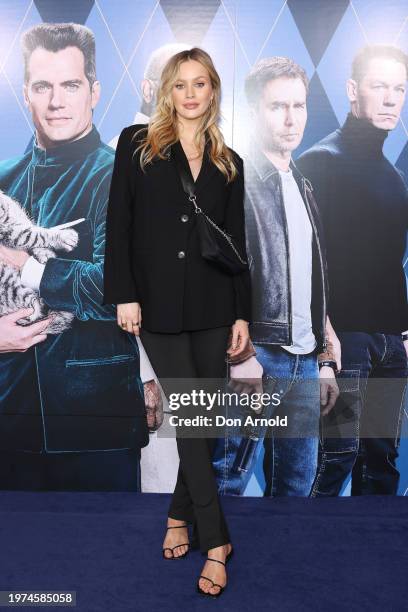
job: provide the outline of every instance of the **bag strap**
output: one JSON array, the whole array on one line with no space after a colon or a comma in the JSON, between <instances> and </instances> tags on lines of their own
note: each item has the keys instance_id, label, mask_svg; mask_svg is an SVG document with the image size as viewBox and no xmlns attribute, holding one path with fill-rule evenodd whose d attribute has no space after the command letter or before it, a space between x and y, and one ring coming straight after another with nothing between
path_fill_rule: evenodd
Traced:
<instances>
[{"instance_id":1,"label":"bag strap","mask_svg":"<svg viewBox=\"0 0 408 612\"><path fill-rule=\"evenodd\" d=\"M176 164L181 181L183 188L184 192L190 197L195 196L195 186L194 182L182 163L178 156L175 157Z\"/></svg>"},{"instance_id":2,"label":"bag strap","mask_svg":"<svg viewBox=\"0 0 408 612\"><path fill-rule=\"evenodd\" d=\"M192 205L194 206L195 212L196 214L202 213L202 209L198 207L196 200L195 189L195 184L190 174L186 171L185 167L178 156L175 156L176 165L179 175L183 189Z\"/></svg>"},{"instance_id":3,"label":"bag strap","mask_svg":"<svg viewBox=\"0 0 408 612\"><path fill-rule=\"evenodd\" d=\"M247 261L243 259L233 242L231 236L224 231L206 214L202 210L197 204L195 192L195 184L191 177L187 172L179 157L175 156L176 164L184 192L185 192L193 206L196 214L202 214L218 233L221 234L228 243L235 253L237 257L242 264L247 265Z\"/></svg>"}]
</instances>

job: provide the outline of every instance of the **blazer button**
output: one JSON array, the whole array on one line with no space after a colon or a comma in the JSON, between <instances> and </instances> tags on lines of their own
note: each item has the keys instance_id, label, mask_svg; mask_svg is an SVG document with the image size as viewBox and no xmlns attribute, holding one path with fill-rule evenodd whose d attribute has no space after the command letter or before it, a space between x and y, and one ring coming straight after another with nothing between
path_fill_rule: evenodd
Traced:
<instances>
[{"instance_id":1,"label":"blazer button","mask_svg":"<svg viewBox=\"0 0 408 612\"><path fill-rule=\"evenodd\" d=\"M186 214L182 214L180 218L182 222L187 222L189 220L189 216Z\"/></svg>"},{"instance_id":2,"label":"blazer button","mask_svg":"<svg viewBox=\"0 0 408 612\"><path fill-rule=\"evenodd\" d=\"M185 252L183 251L179 251L178 254L178 258L181 259L185 258Z\"/></svg>"}]
</instances>

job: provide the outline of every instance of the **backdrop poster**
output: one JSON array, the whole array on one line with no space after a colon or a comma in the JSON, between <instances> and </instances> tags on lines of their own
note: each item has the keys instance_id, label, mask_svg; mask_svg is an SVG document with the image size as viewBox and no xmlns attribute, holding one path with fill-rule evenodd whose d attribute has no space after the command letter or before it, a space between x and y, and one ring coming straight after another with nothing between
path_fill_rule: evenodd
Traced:
<instances>
[{"instance_id":1,"label":"backdrop poster","mask_svg":"<svg viewBox=\"0 0 408 612\"><path fill-rule=\"evenodd\" d=\"M6 207L12 216L0 219L0 240L5 240L1 227L20 219L23 210L36 225L55 231L44 235L37 264L25 268L24 279L28 288L13 296L20 308L37 295L41 283L41 296L56 315L54 334L25 350L17 349L3 317L12 311L5 289L14 281L3 272L1 294L3 319L0 375L1 451L64 453L91 451L135 450L128 468L138 473L138 451L142 445L141 484L143 491L172 491L178 462L174 439L162 438L155 432L145 432L143 413L151 391L155 408L160 404L157 388L145 387L155 376L141 346L142 381L137 374L137 341L125 340L116 326L114 308L101 306L105 215L116 142L123 126L147 122L153 110L160 71L168 58L180 50L196 45L209 52L222 79L222 129L227 143L244 156L248 151L253 119L244 88L246 76L261 60L277 56L289 57L304 69L310 82L307 103L308 117L304 137L293 155L295 162L304 152L345 123L350 104L345 89L355 54L366 44L391 44L408 53L408 1L402 0L385 3L379 0L265 0L153 1L78 0L69 3L46 0L3 0L0 5L2 36L0 42L0 212ZM95 37L96 67L87 66L84 73L91 89L79 101L71 102L79 84L67 77L62 95L51 100L54 107L73 110L77 127L91 119L94 127L90 137L48 155L35 142L36 129L47 139L47 104L42 104L58 67L37 53L34 69L38 72L35 104L23 89L27 79L21 37L41 23L58 24L67 22L86 26ZM400 172L408 176L408 104L404 105L383 146L386 157ZM267 480L265 450L262 446L242 495L264 495ZM399 451L400 495L408 493L407 403L402 406L402 437ZM60 68L76 67L82 60L80 49L68 46ZM121 404L121 417L116 419L111 406ZM46 313L36 301L37 319ZM346 482L341 494L351 493ZM61 113L59 129L66 119Z\"/></svg>"}]
</instances>

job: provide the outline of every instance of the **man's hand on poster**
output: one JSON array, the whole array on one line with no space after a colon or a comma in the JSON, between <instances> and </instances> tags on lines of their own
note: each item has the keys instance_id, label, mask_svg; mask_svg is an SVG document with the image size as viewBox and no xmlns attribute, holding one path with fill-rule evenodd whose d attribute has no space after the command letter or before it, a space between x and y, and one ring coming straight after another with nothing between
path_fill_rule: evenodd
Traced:
<instances>
[{"instance_id":1,"label":"man's hand on poster","mask_svg":"<svg viewBox=\"0 0 408 612\"><path fill-rule=\"evenodd\" d=\"M263 387L262 378L263 372L263 368L254 355L243 362L241 363L230 366L230 373L229 388L234 392L241 394L246 394L251 395L255 393L263 393Z\"/></svg>"},{"instance_id":2,"label":"man's hand on poster","mask_svg":"<svg viewBox=\"0 0 408 612\"><path fill-rule=\"evenodd\" d=\"M319 376L320 392L321 415L326 416L333 408L339 395L339 390L334 371L331 367L325 366L320 368Z\"/></svg>"},{"instance_id":3,"label":"man's hand on poster","mask_svg":"<svg viewBox=\"0 0 408 612\"><path fill-rule=\"evenodd\" d=\"M47 338L46 329L53 319L52 315L48 317L30 325L22 326L17 323L18 320L29 316L34 312L31 307L26 309L20 309L14 312L0 317L0 352L24 352L34 345L44 341ZM21 271L29 256L26 251L13 249L0 244L0 261Z\"/></svg>"},{"instance_id":4,"label":"man's hand on poster","mask_svg":"<svg viewBox=\"0 0 408 612\"><path fill-rule=\"evenodd\" d=\"M339 340L331 324L329 317L327 317L326 322L326 335L329 345L330 343L330 348L336 362L337 369L337 373L341 373L340 372L342 368L341 357L341 345Z\"/></svg>"},{"instance_id":5,"label":"man's hand on poster","mask_svg":"<svg viewBox=\"0 0 408 612\"><path fill-rule=\"evenodd\" d=\"M163 403L160 389L155 380L144 382L144 395L146 411L147 421L149 431L154 432L158 430L162 424L163 420Z\"/></svg>"},{"instance_id":6,"label":"man's hand on poster","mask_svg":"<svg viewBox=\"0 0 408 612\"><path fill-rule=\"evenodd\" d=\"M326 416L333 408L339 395L339 388L336 379L335 374L340 372L342 367L341 360L341 344L331 324L329 317L326 318L326 333L327 347L324 353L319 355L319 360L331 362L335 362L336 366L336 372L328 364L321 367L319 372L320 390L321 415Z\"/></svg>"},{"instance_id":7,"label":"man's hand on poster","mask_svg":"<svg viewBox=\"0 0 408 612\"><path fill-rule=\"evenodd\" d=\"M11 352L24 352L34 345L43 341L47 338L46 329L53 319L53 315L27 326L18 325L17 321L30 315L34 312L32 308L26 309L20 309L10 314L4 315L0 317L0 353Z\"/></svg>"},{"instance_id":8,"label":"man's hand on poster","mask_svg":"<svg viewBox=\"0 0 408 612\"><path fill-rule=\"evenodd\" d=\"M26 251L14 249L0 244L0 261L17 269L20 271L30 256Z\"/></svg>"}]
</instances>

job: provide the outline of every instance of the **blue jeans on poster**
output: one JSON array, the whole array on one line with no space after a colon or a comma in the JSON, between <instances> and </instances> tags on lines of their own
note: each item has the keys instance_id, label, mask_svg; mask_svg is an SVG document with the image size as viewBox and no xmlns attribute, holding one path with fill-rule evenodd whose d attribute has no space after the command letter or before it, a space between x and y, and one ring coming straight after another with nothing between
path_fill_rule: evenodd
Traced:
<instances>
[{"instance_id":1,"label":"blue jeans on poster","mask_svg":"<svg viewBox=\"0 0 408 612\"><path fill-rule=\"evenodd\" d=\"M317 475L311 491L311 497L326 497L339 495L347 478L352 475L351 495L383 494L395 495L398 489L399 473L396 465L407 375L407 355L400 335L374 334L359 332L337 332L342 348L342 373L337 377L341 393L332 411L321 420L321 437Z\"/></svg>"},{"instance_id":2,"label":"blue jeans on poster","mask_svg":"<svg viewBox=\"0 0 408 612\"><path fill-rule=\"evenodd\" d=\"M320 406L320 397L316 351L306 355L294 355L279 347L268 345L256 345L257 357L264 369L264 393L279 393L280 405L276 407L269 405L263 417L287 416L287 427L282 432L275 432L273 427L260 426L250 438L231 435L226 431L225 437L217 440L213 458L213 463L220 494L242 495L253 472L263 444L265 448L263 466L266 485L264 496L309 496L316 472L317 464Z\"/></svg>"}]
</instances>

